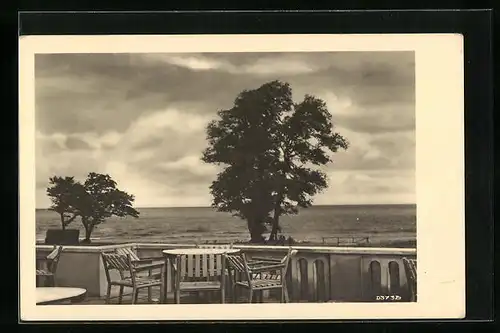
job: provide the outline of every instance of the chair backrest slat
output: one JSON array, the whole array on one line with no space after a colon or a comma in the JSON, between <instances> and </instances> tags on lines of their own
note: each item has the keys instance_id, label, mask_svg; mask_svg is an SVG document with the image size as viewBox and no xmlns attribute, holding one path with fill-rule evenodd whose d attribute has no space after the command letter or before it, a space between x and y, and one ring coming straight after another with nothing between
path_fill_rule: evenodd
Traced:
<instances>
[{"instance_id":1,"label":"chair backrest slat","mask_svg":"<svg viewBox=\"0 0 500 333\"><path fill-rule=\"evenodd\" d=\"M207 278L216 276L220 276L222 273L222 260L221 255L209 254L198 254L194 255L181 255L180 259L179 276L182 278Z\"/></svg>"},{"instance_id":2,"label":"chair backrest slat","mask_svg":"<svg viewBox=\"0 0 500 333\"><path fill-rule=\"evenodd\" d=\"M130 270L130 266L126 256L122 254L108 253L102 253L103 257L104 257L109 269L115 269L121 271L128 271Z\"/></svg>"},{"instance_id":3,"label":"chair backrest slat","mask_svg":"<svg viewBox=\"0 0 500 333\"><path fill-rule=\"evenodd\" d=\"M415 302L417 295L417 264L416 259L409 259L405 257L402 259L406 275L410 293L411 300Z\"/></svg>"},{"instance_id":4,"label":"chair backrest slat","mask_svg":"<svg viewBox=\"0 0 500 333\"><path fill-rule=\"evenodd\" d=\"M55 260L60 254L62 250L62 246L54 246L53 250L45 257L50 260Z\"/></svg>"},{"instance_id":5,"label":"chair backrest slat","mask_svg":"<svg viewBox=\"0 0 500 333\"><path fill-rule=\"evenodd\" d=\"M415 259L413 259L403 258L403 262L410 276L410 278L416 280L416 276L417 264Z\"/></svg>"},{"instance_id":6,"label":"chair backrest slat","mask_svg":"<svg viewBox=\"0 0 500 333\"><path fill-rule=\"evenodd\" d=\"M206 274L208 278L208 266L209 268L208 261L209 259L207 255L203 255L201 261L202 259L201 266L202 267L200 267L203 274L200 271L200 275L201 275Z\"/></svg>"},{"instance_id":7,"label":"chair backrest slat","mask_svg":"<svg viewBox=\"0 0 500 333\"><path fill-rule=\"evenodd\" d=\"M244 273L245 271L245 267L244 262L242 256L238 255L234 255L228 254L226 257L231 267L240 273Z\"/></svg>"},{"instance_id":8,"label":"chair backrest slat","mask_svg":"<svg viewBox=\"0 0 500 333\"><path fill-rule=\"evenodd\" d=\"M197 259L199 260L196 255L188 255L187 258L186 262L187 276L190 277L196 276L195 267L195 262Z\"/></svg>"},{"instance_id":9,"label":"chair backrest slat","mask_svg":"<svg viewBox=\"0 0 500 333\"><path fill-rule=\"evenodd\" d=\"M180 275L183 277L187 275L187 266L186 264L189 259L190 256L182 256L180 262Z\"/></svg>"},{"instance_id":10,"label":"chair backrest slat","mask_svg":"<svg viewBox=\"0 0 500 333\"><path fill-rule=\"evenodd\" d=\"M208 266L208 276L214 276L215 272L215 267L216 263L213 257L214 256L207 256Z\"/></svg>"},{"instance_id":11,"label":"chair backrest slat","mask_svg":"<svg viewBox=\"0 0 500 333\"><path fill-rule=\"evenodd\" d=\"M47 255L46 259L49 261L47 267L50 272L54 274L56 272L59 260L61 255L63 251L63 247L61 246L54 246L53 250Z\"/></svg>"},{"instance_id":12,"label":"chair backrest slat","mask_svg":"<svg viewBox=\"0 0 500 333\"><path fill-rule=\"evenodd\" d=\"M202 276L203 272L202 271L202 263L205 259L206 261L206 256L202 255L197 255L196 257L195 255L194 266L194 271L195 277L199 277Z\"/></svg>"},{"instance_id":13,"label":"chair backrest slat","mask_svg":"<svg viewBox=\"0 0 500 333\"><path fill-rule=\"evenodd\" d=\"M240 255L236 254L231 255L231 254L226 255L226 257L230 267L231 268L238 274L236 275L244 275L247 281L251 281L252 278L250 270L247 263L246 257L247 256L243 253L238 254Z\"/></svg>"},{"instance_id":14,"label":"chair backrest slat","mask_svg":"<svg viewBox=\"0 0 500 333\"><path fill-rule=\"evenodd\" d=\"M212 255L214 262L215 260L214 276L219 276L222 269L222 255Z\"/></svg>"},{"instance_id":15,"label":"chair backrest slat","mask_svg":"<svg viewBox=\"0 0 500 333\"><path fill-rule=\"evenodd\" d=\"M117 254L130 255L132 261L139 261L140 259L134 249L130 247L126 247L122 248L117 248L115 251Z\"/></svg>"}]
</instances>

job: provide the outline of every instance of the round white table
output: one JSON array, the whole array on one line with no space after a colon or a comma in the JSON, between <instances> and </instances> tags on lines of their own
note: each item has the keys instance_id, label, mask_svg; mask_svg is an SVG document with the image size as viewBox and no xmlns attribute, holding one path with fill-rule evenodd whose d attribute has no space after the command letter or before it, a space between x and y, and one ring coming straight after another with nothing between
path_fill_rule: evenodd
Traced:
<instances>
[{"instance_id":1,"label":"round white table","mask_svg":"<svg viewBox=\"0 0 500 333\"><path fill-rule=\"evenodd\" d=\"M84 297L86 293L86 289L80 288L58 287L36 287L36 305L48 304L52 304L69 300L74 301L80 299Z\"/></svg>"},{"instance_id":2,"label":"round white table","mask_svg":"<svg viewBox=\"0 0 500 333\"><path fill-rule=\"evenodd\" d=\"M171 249L163 250L162 252L168 262L169 260L171 264L175 264L179 269L180 262L180 258L185 255L189 256L196 255L211 255L216 256L228 254L232 254L240 252L240 249L222 248L178 248L176 249ZM171 276L165 271L163 284L163 302L166 302L167 298L167 287L168 283L167 279L169 278L173 281L179 282L180 276L175 277L173 270ZM180 302L180 290L174 286L175 301L178 305ZM221 293L222 291L221 301L224 302L225 276L221 280ZM225 260L222 260L221 265L221 271L225 272ZM165 265L165 269L166 271L169 265L166 261ZM180 271L178 268L178 275Z\"/></svg>"}]
</instances>

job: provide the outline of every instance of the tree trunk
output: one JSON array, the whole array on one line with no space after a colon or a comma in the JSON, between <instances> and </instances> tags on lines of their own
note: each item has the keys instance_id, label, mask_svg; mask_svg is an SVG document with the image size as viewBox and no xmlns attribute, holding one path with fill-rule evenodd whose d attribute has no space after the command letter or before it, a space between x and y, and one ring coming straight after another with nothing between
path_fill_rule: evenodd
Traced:
<instances>
[{"instance_id":1,"label":"tree trunk","mask_svg":"<svg viewBox=\"0 0 500 333\"><path fill-rule=\"evenodd\" d=\"M271 232L268 239L273 241L277 240L277 235L279 228L279 220L281 213L281 202L283 199L283 190L282 190L278 193L274 209L274 215L272 221L272 228Z\"/></svg>"},{"instance_id":2,"label":"tree trunk","mask_svg":"<svg viewBox=\"0 0 500 333\"><path fill-rule=\"evenodd\" d=\"M82 217L82 221L85 229L85 238L83 242L87 244L88 244L92 241L90 239L92 231L93 231L94 225L87 220L89 219L83 219Z\"/></svg>"},{"instance_id":3,"label":"tree trunk","mask_svg":"<svg viewBox=\"0 0 500 333\"><path fill-rule=\"evenodd\" d=\"M277 235L279 228L279 222L277 220L273 219L273 224L271 232L269 236L269 240L274 241L278 240L277 239ZM278 217L277 217L278 219L280 218Z\"/></svg>"},{"instance_id":4,"label":"tree trunk","mask_svg":"<svg viewBox=\"0 0 500 333\"><path fill-rule=\"evenodd\" d=\"M64 214L62 212L60 215L61 223L63 232L64 231L66 226L64 218Z\"/></svg>"},{"instance_id":5,"label":"tree trunk","mask_svg":"<svg viewBox=\"0 0 500 333\"><path fill-rule=\"evenodd\" d=\"M91 225L89 225L85 230L85 241L89 243L90 243L90 240L91 234L93 230L93 226Z\"/></svg>"},{"instance_id":6,"label":"tree trunk","mask_svg":"<svg viewBox=\"0 0 500 333\"><path fill-rule=\"evenodd\" d=\"M264 243L264 238L262 235L262 230L256 220L248 218L247 221L248 229L250 233L251 238L250 243Z\"/></svg>"}]
</instances>

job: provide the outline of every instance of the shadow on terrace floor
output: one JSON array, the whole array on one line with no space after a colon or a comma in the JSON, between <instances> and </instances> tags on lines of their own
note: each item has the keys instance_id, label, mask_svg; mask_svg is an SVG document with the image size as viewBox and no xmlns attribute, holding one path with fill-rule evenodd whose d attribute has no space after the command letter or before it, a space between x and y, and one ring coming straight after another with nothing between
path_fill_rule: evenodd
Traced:
<instances>
[{"instance_id":1,"label":"shadow on terrace floor","mask_svg":"<svg viewBox=\"0 0 500 333\"><path fill-rule=\"evenodd\" d=\"M220 304L220 296L216 293L181 293L181 304ZM158 290L152 290L152 302L148 302L147 291L140 292L137 303L135 304L159 304L160 294ZM86 299L78 304L89 305L94 305L105 304L105 297L93 297L87 296ZM262 302L257 295L254 298L254 303L278 303L280 302L279 298L272 295L262 297ZM246 293L242 293L235 302L231 296L226 295L225 303L229 304L234 303L248 303L248 299ZM123 297L121 304L130 305L132 300L132 294L126 292ZM174 293L167 293L167 304L174 304ZM119 305L117 296L112 296L109 304Z\"/></svg>"}]
</instances>

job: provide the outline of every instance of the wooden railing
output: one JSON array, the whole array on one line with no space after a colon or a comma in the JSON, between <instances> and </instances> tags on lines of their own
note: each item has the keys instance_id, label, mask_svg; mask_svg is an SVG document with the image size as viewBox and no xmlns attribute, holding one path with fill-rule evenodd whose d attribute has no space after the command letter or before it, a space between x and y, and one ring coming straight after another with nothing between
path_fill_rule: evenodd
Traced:
<instances>
[{"instance_id":1,"label":"wooden railing","mask_svg":"<svg viewBox=\"0 0 500 333\"><path fill-rule=\"evenodd\" d=\"M369 238L370 237L351 237L335 236L333 237L322 237L322 241L323 245L336 246L355 246L368 244L370 243Z\"/></svg>"}]
</instances>

